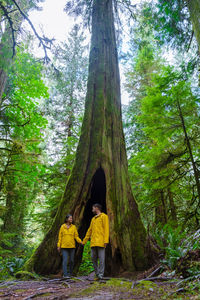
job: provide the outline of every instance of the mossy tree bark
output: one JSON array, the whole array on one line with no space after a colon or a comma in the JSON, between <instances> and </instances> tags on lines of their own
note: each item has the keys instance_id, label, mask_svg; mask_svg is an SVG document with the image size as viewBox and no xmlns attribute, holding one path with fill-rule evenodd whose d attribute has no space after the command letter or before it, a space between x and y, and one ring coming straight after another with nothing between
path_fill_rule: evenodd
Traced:
<instances>
[{"instance_id":1,"label":"mossy tree bark","mask_svg":"<svg viewBox=\"0 0 200 300\"><path fill-rule=\"evenodd\" d=\"M60 258L57 253L56 246L58 231L60 226L63 222L65 216L69 211L73 214L74 220L79 229L80 235L83 239L92 217L91 208L93 203L100 202L107 213L110 221L110 246L107 250L107 256L108 260L106 265L107 273L112 274L116 273L121 269L133 271L147 268L148 260L146 241L146 233L141 220L137 205L133 196L128 175L128 169L121 115L120 82L118 64L118 58L116 46L112 0L93 0L92 33L87 91L84 117L81 135L78 147L74 166L56 216L50 230L32 257L25 266L27 270L43 274L53 273L60 269ZM77 250L77 260L80 261L83 246L79 246Z\"/></svg>"},{"instance_id":2,"label":"mossy tree bark","mask_svg":"<svg viewBox=\"0 0 200 300\"><path fill-rule=\"evenodd\" d=\"M190 17L192 22L194 33L200 50L200 0L187 0L187 5L190 13Z\"/></svg>"}]
</instances>

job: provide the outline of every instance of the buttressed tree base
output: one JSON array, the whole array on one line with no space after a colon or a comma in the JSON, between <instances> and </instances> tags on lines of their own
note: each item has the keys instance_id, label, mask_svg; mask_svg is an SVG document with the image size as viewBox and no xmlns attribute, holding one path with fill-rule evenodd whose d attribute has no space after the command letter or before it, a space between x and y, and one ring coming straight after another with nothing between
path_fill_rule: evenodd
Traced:
<instances>
[{"instance_id":1,"label":"buttressed tree base","mask_svg":"<svg viewBox=\"0 0 200 300\"><path fill-rule=\"evenodd\" d=\"M92 32L87 91L85 107L85 112L80 140L77 150L75 163L62 200L51 228L38 248L26 265L26 269L41 274L57 273L61 266L61 259L57 251L57 240L59 228L64 221L65 215L70 212L73 214L74 220L79 230L80 237L83 238L89 226L92 216L91 208L94 203L102 203L103 211L107 213L110 221L110 243L107 249L106 274L115 274L123 270L135 271L145 269L148 264L148 259L146 243L146 233L139 214L137 205L133 196L128 174L128 168L122 124L120 92L120 83L114 24L113 7L112 0L94 0L92 14ZM78 245L76 256L77 266L80 264L83 248Z\"/></svg>"}]
</instances>

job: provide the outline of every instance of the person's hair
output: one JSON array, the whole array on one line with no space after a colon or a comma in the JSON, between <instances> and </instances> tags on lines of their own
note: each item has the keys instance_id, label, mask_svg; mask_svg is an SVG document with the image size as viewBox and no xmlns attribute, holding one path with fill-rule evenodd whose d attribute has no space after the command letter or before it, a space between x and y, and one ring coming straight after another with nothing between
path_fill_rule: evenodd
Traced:
<instances>
[{"instance_id":1,"label":"person's hair","mask_svg":"<svg viewBox=\"0 0 200 300\"><path fill-rule=\"evenodd\" d=\"M98 203L96 203L92 206L95 207L97 207L102 213L102 205Z\"/></svg>"},{"instance_id":2,"label":"person's hair","mask_svg":"<svg viewBox=\"0 0 200 300\"><path fill-rule=\"evenodd\" d=\"M73 216L71 214L67 214L65 218L65 222L67 222L70 216L71 217Z\"/></svg>"}]
</instances>

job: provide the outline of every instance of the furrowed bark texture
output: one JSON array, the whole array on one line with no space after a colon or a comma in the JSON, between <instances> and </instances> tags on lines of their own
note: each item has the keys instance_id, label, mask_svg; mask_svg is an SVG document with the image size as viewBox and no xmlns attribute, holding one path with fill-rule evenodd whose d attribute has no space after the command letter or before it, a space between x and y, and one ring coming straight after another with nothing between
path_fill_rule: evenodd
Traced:
<instances>
[{"instance_id":1,"label":"furrowed bark texture","mask_svg":"<svg viewBox=\"0 0 200 300\"><path fill-rule=\"evenodd\" d=\"M73 214L74 220L79 229L80 235L83 239L92 217L91 208L94 203L102 203L104 211L108 214L110 222L110 245L107 250L107 257L106 268L107 274L115 274L123 269L132 271L147 268L146 232L141 221L137 206L132 193L128 173L128 169L121 115L120 83L114 25L112 5L112 0L94 0L92 19L92 34L90 54L88 82L84 117L81 135L77 151L76 160L63 197L53 224L50 230L37 250L25 267L29 271L33 270L41 274L55 273L60 267L60 259L56 249L58 230L63 221L65 216L69 211ZM81 245L77 249L76 259L80 262L82 251Z\"/></svg>"},{"instance_id":2,"label":"furrowed bark texture","mask_svg":"<svg viewBox=\"0 0 200 300\"><path fill-rule=\"evenodd\" d=\"M187 5L189 10L192 23L194 32L199 48L200 50L200 0L187 0Z\"/></svg>"}]
</instances>

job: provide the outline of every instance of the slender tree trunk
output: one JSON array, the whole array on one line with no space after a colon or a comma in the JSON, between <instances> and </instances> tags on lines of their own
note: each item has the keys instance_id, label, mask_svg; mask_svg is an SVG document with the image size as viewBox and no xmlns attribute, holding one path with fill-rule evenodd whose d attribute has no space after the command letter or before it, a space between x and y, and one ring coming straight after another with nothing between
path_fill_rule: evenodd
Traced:
<instances>
[{"instance_id":1,"label":"slender tree trunk","mask_svg":"<svg viewBox=\"0 0 200 300\"><path fill-rule=\"evenodd\" d=\"M3 224L2 228L4 232L8 233L15 234L15 236L11 237L12 246L7 248L10 248L19 247L22 241L20 237L24 231L24 221L27 204L23 197L24 195L23 193L16 188L15 182L13 177L8 174L7 183L7 189L8 191L6 197L6 209L5 213L3 217Z\"/></svg>"},{"instance_id":2,"label":"slender tree trunk","mask_svg":"<svg viewBox=\"0 0 200 300\"><path fill-rule=\"evenodd\" d=\"M177 224L177 218L176 207L174 202L173 195L170 189L168 189L168 195L169 203L171 214L172 222L173 220L175 227Z\"/></svg>"},{"instance_id":3,"label":"slender tree trunk","mask_svg":"<svg viewBox=\"0 0 200 300\"><path fill-rule=\"evenodd\" d=\"M2 97L5 87L7 79L7 77L6 72L2 69L0 69L0 108L1 110L1 106L3 101L2 102Z\"/></svg>"},{"instance_id":4,"label":"slender tree trunk","mask_svg":"<svg viewBox=\"0 0 200 300\"><path fill-rule=\"evenodd\" d=\"M7 27L5 31L1 40L3 41L0 44L0 110L3 102L2 96L4 92L7 80L7 74L6 70L9 68L12 61L11 56L12 58L11 47L11 39L10 28Z\"/></svg>"},{"instance_id":5,"label":"slender tree trunk","mask_svg":"<svg viewBox=\"0 0 200 300\"><path fill-rule=\"evenodd\" d=\"M7 22L6 28L1 38L0 49L0 110L3 101L2 96L6 86L8 69L12 63L13 59L13 45L12 34L10 26L11 25ZM8 16L11 18L13 25L14 31L15 29L14 36L16 40L17 38L18 30L19 30L23 21L23 17L20 13L20 12L16 10L11 14ZM21 0L16 1L19 5L24 11L26 13L30 7L28 1L27 2L27 3Z\"/></svg>"},{"instance_id":6,"label":"slender tree trunk","mask_svg":"<svg viewBox=\"0 0 200 300\"><path fill-rule=\"evenodd\" d=\"M56 245L59 227L63 223L66 213L71 212L78 227L81 238L85 235L92 217L91 208L95 202L101 203L104 211L108 214L110 222L110 246L107 250L107 258L106 269L109 274L117 273L122 269L133 271L146 268L148 264L146 242L146 233L139 214L138 208L133 196L128 174L128 167L122 126L120 92L120 84L118 64L118 58L116 46L113 13L112 0L94 0L92 16L92 33L87 91L84 117L81 135L78 147L74 166L66 187L65 192L52 226L33 256L26 265L26 269L42 274L54 273L60 269L60 259L56 249ZM82 251L81 245L77 251L76 261L80 262Z\"/></svg>"},{"instance_id":7,"label":"slender tree trunk","mask_svg":"<svg viewBox=\"0 0 200 300\"><path fill-rule=\"evenodd\" d=\"M190 13L190 17L192 22L194 33L200 50L200 0L187 0L187 5Z\"/></svg>"},{"instance_id":8,"label":"slender tree trunk","mask_svg":"<svg viewBox=\"0 0 200 300\"><path fill-rule=\"evenodd\" d=\"M198 198L200 202L200 184L198 170L195 163L192 151L192 146L191 148L190 140L188 136L187 131L185 124L185 121L183 116L182 111L180 104L180 103L177 99L177 105L182 126L185 138L186 144L188 149L189 155L192 165L195 179L197 190Z\"/></svg>"},{"instance_id":9,"label":"slender tree trunk","mask_svg":"<svg viewBox=\"0 0 200 300\"><path fill-rule=\"evenodd\" d=\"M71 92L69 104L69 109L68 116L66 122L67 139L71 137L72 137L73 122L74 118L73 100L73 92ZM65 172L67 177L70 175L71 169L67 167ZM70 153L71 149L69 147L67 150L66 156L70 155Z\"/></svg>"},{"instance_id":10,"label":"slender tree trunk","mask_svg":"<svg viewBox=\"0 0 200 300\"><path fill-rule=\"evenodd\" d=\"M167 223L167 219L166 206L164 194L164 191L162 190L160 191L158 191L158 201L157 205L155 209L155 223L158 224L163 224L163 225Z\"/></svg>"}]
</instances>

